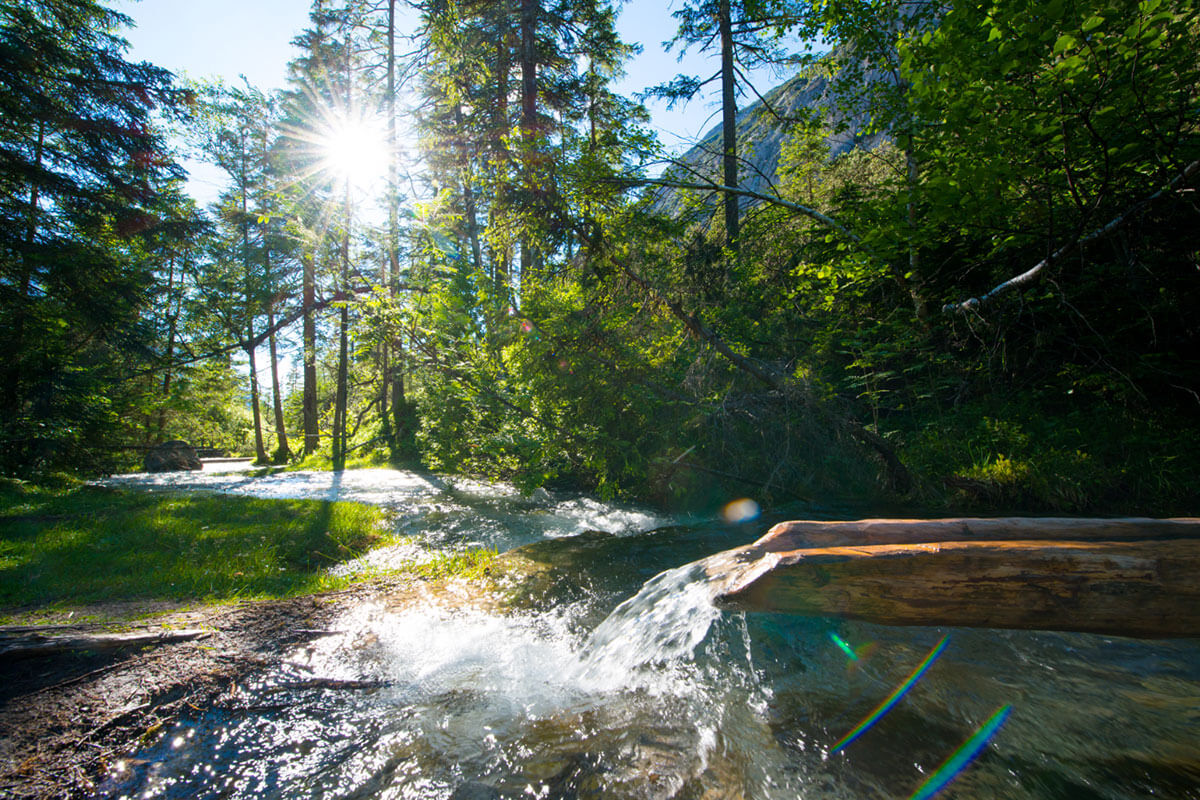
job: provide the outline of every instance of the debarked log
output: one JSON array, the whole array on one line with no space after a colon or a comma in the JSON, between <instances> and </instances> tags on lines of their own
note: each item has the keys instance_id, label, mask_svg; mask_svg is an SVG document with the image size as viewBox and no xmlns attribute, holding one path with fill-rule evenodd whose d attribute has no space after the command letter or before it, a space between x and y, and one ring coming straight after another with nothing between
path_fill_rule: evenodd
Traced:
<instances>
[{"instance_id":1,"label":"debarked log","mask_svg":"<svg viewBox=\"0 0 1200 800\"><path fill-rule=\"evenodd\" d=\"M962 517L935 519L867 519L851 521L788 521L777 524L751 547L777 552L816 547L922 543L948 541L990 541L1040 540L1093 541L1125 541L1169 539L1200 539L1200 518L1130 518L996 517Z\"/></svg>"},{"instance_id":2,"label":"debarked log","mask_svg":"<svg viewBox=\"0 0 1200 800\"><path fill-rule=\"evenodd\" d=\"M887 520L781 523L756 543L705 559L716 604L729 609L841 617L893 625L961 626L1074 631L1152 638L1200 636L1200 520L1083 520L1011 518L1007 519Z\"/></svg>"}]
</instances>

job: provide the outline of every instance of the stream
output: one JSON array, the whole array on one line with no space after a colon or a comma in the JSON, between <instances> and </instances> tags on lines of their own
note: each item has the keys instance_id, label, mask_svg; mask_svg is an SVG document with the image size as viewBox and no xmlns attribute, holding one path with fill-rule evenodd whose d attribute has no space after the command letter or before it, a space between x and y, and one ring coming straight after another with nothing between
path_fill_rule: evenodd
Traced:
<instances>
[{"instance_id":1,"label":"stream","mask_svg":"<svg viewBox=\"0 0 1200 800\"><path fill-rule=\"evenodd\" d=\"M763 798L909 798L999 707L1012 706L1006 722L941 795L956 798L1106 799L1155 797L1200 799L1200 640L1157 641L1079 634L950 628L894 628L819 618L721 612L711 606L697 558L755 540L779 517L678 516L541 489L525 497L507 485L393 470L343 472L197 473L115 476L109 484L147 489L229 492L256 496L353 500L382 506L411 543L364 556L382 566L467 547L519 548L563 575L526 611L492 612L427 600L400 605L366 604L347 612L328 635L290 653L284 664L239 687L236 709L198 711L119 763L99 796L138 798L241 798L298 797L490 800L525 798ZM833 747L903 682L945 636L945 649L892 709L841 750ZM788 509L809 519L849 518L832 510Z\"/></svg>"}]
</instances>

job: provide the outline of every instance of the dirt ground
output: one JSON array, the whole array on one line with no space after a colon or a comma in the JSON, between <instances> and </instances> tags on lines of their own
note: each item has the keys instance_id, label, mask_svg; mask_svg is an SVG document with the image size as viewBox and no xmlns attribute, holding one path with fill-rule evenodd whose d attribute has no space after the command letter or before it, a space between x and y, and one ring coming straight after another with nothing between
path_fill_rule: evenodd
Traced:
<instances>
[{"instance_id":1,"label":"dirt ground","mask_svg":"<svg viewBox=\"0 0 1200 800\"><path fill-rule=\"evenodd\" d=\"M319 635L340 610L380 595L405 592L398 578L384 578L329 594L171 612L145 619L146 608L78 609L77 616L134 619L117 625L86 623L61 628L64 633L202 628L212 635L192 641L100 653L16 658L0 656L0 798L74 798L95 796L105 776L117 761L133 752L185 711L197 711L230 702L234 686L257 672L277 665L293 647ZM13 632L0 629L0 637Z\"/></svg>"}]
</instances>

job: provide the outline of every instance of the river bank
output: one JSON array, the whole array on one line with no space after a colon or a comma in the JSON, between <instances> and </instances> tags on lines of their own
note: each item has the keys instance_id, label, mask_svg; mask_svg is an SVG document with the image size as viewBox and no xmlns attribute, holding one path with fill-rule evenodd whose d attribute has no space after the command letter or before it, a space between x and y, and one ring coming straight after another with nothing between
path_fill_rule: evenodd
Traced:
<instances>
[{"instance_id":1,"label":"river bank","mask_svg":"<svg viewBox=\"0 0 1200 800\"><path fill-rule=\"evenodd\" d=\"M122 477L115 483L152 492L192 491L369 503L386 513L391 531L435 561L484 548L500 552L469 579L436 571L391 572L333 593L178 612L153 623L212 630L209 639L169 645L30 679L4 705L6 791L42 796L245 798L303 793L368 798L642 798L778 800L800 796L846 800L911 794L974 731L1005 708L1005 726L953 785L956 798L1050 800L1066 796L1121 800L1149 795L1195 800L1200 780L1200 751L1193 735L1200 687L1200 643L1033 631L885 626L817 617L719 611L710 603L708 579L697 559L757 539L771 523L767 518L667 517L649 510L545 491L526 496L505 485L387 470L228 476L193 474ZM887 716L842 749L834 747L924 660L927 669ZM364 553L362 562L381 570L412 553L390 546Z\"/></svg>"}]
</instances>

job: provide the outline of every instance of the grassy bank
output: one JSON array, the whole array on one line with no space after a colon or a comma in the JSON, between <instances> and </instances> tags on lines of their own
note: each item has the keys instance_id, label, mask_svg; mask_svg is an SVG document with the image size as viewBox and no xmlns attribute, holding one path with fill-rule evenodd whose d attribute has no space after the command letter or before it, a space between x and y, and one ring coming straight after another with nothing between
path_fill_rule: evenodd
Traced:
<instances>
[{"instance_id":1,"label":"grassy bank","mask_svg":"<svg viewBox=\"0 0 1200 800\"><path fill-rule=\"evenodd\" d=\"M0 484L0 615L18 608L138 600L222 602L239 599L292 596L337 588L350 582L354 577L330 577L328 567L393 541L379 509L354 503L310 500L267 500L224 495L176 494L120 491L90 486L50 486L8 481Z\"/></svg>"}]
</instances>

